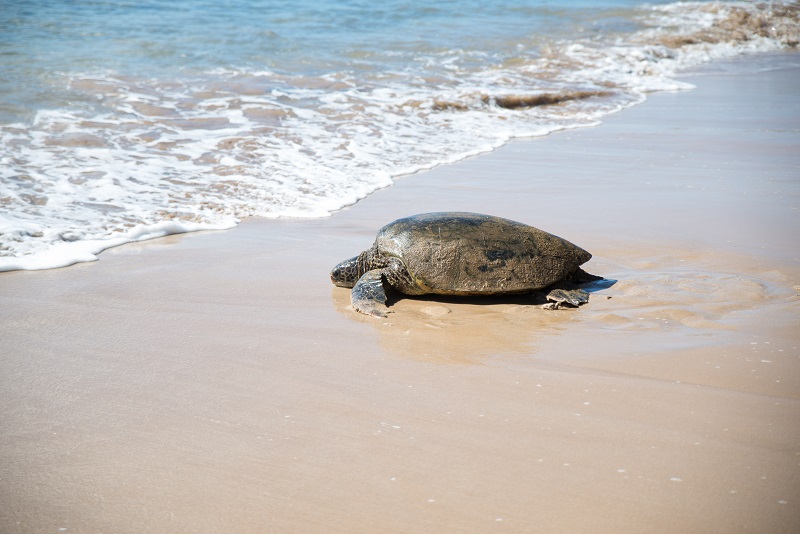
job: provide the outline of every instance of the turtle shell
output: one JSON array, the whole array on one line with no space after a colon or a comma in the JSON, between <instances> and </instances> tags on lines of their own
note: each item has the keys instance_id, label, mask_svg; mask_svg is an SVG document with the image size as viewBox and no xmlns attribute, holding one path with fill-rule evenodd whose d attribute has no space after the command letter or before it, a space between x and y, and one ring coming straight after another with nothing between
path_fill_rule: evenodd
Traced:
<instances>
[{"instance_id":1,"label":"turtle shell","mask_svg":"<svg viewBox=\"0 0 800 534\"><path fill-rule=\"evenodd\" d=\"M412 279L424 293L449 294L496 294L525 292L545 287L559 281L591 258L591 254L566 240L531 226L499 217L471 213L450 212L422 214L400 219L385 226L379 231L375 244L375 250L379 256L396 257L402 260Z\"/></svg>"}]
</instances>

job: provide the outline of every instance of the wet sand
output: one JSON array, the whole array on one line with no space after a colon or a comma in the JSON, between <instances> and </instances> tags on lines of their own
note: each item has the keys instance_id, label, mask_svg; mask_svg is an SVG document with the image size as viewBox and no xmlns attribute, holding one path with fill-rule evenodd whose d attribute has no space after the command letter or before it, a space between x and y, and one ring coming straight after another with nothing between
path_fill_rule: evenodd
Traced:
<instances>
[{"instance_id":1,"label":"wet sand","mask_svg":"<svg viewBox=\"0 0 800 534\"><path fill-rule=\"evenodd\" d=\"M800 55L775 54L740 60L736 76L719 64L713 73L686 78L699 86L691 92L652 95L648 103L609 118L599 127L513 143L493 153L406 178L329 219L304 221L249 220L233 231L178 236L107 250L99 261L56 271L0 273L0 425L0 532L797 532L800 527L800 231ZM522 221L567 238L595 254L586 270L618 281L577 310L545 311L519 298L476 300L399 299L385 321L357 315L350 309L348 291L331 285L326 274L335 263L368 247L380 225L410 213L451 210L486 212Z\"/></svg>"}]
</instances>

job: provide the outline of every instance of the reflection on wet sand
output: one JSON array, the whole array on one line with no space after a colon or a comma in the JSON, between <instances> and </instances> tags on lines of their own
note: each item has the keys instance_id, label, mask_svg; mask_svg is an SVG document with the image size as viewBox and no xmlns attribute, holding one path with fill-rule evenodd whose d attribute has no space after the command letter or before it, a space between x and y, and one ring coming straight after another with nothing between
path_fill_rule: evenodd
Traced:
<instances>
[{"instance_id":1,"label":"reflection on wet sand","mask_svg":"<svg viewBox=\"0 0 800 534\"><path fill-rule=\"evenodd\" d=\"M396 294L389 302L392 313L384 320L355 313L350 304L350 290L341 288L333 288L332 297L337 311L354 319L372 325L379 334L381 346L390 353L406 358L437 363L457 363L464 364L481 363L487 358L496 358L505 355L534 354L538 340L562 332L568 323L577 319L586 307L545 310L540 307L546 302L543 294L512 295L506 296L449 298L441 296L410 297ZM602 281L606 283L590 289L595 291L601 287L609 287L614 281ZM588 304L605 297L597 295Z\"/></svg>"}]
</instances>

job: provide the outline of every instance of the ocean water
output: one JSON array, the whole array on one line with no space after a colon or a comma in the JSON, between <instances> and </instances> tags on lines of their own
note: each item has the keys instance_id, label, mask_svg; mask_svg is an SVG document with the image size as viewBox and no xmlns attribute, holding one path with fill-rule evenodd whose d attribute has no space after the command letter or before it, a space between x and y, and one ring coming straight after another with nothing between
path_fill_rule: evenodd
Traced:
<instances>
[{"instance_id":1,"label":"ocean water","mask_svg":"<svg viewBox=\"0 0 800 534\"><path fill-rule=\"evenodd\" d=\"M604 116L644 101L649 92L692 88L675 77L684 68L737 55L798 46L800 7L797 2L680 2L500 0L493 2L433 0L424 3L399 0L253 0L248 2L197 0L0 0L0 270L53 268L95 259L101 250L127 242L194 230L231 228L245 217L325 217L407 174L494 149L513 139L598 124Z\"/></svg>"}]
</instances>

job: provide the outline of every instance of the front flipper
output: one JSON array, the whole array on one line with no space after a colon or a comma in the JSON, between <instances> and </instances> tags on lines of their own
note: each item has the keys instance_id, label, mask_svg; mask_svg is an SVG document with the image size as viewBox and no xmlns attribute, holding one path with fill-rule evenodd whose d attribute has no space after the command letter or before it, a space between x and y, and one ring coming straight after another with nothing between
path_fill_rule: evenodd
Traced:
<instances>
[{"instance_id":1,"label":"front flipper","mask_svg":"<svg viewBox=\"0 0 800 534\"><path fill-rule=\"evenodd\" d=\"M379 317L386 317L389 312L388 308L385 306L386 296L383 285L383 275L381 269L375 269L367 272L356 282L351 291L351 300L353 308L357 311L369 315Z\"/></svg>"},{"instance_id":2,"label":"front flipper","mask_svg":"<svg viewBox=\"0 0 800 534\"><path fill-rule=\"evenodd\" d=\"M546 309L557 309L564 305L575 307L577 307L589 301L589 293L581 289L553 289L546 297L549 302L542 307Z\"/></svg>"}]
</instances>

